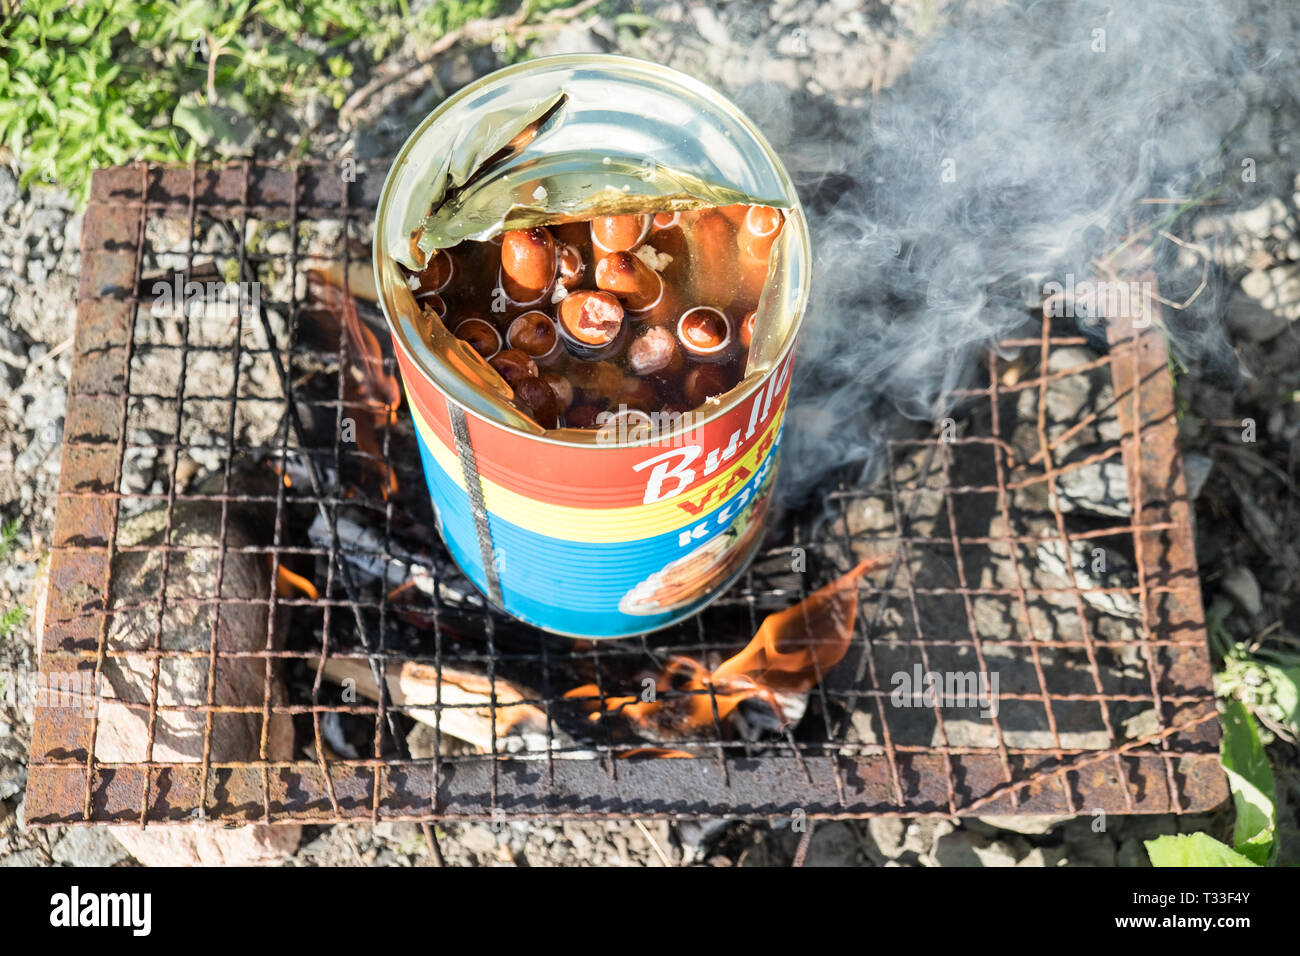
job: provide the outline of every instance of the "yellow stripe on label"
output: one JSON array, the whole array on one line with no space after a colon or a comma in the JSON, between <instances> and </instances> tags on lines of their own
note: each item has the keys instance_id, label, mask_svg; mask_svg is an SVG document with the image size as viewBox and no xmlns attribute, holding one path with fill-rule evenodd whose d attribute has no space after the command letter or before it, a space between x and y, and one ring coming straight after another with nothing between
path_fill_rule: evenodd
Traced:
<instances>
[{"instance_id":1,"label":"yellow stripe on label","mask_svg":"<svg viewBox=\"0 0 1300 956\"><path fill-rule=\"evenodd\" d=\"M675 531L702 518L736 495L769 455L782 423L786 405L785 397L766 428L755 437L743 454L705 482L680 495L656 503L614 508L579 508L540 501L510 490L484 477L481 481L486 508L493 515L532 532L571 541L590 543L613 543L644 539ZM408 402L414 422L431 454L443 471L464 492L465 486L460 461L454 452L442 443L423 419L416 405ZM703 467L705 457L702 453L692 465L697 471ZM647 458L657 453L655 448L647 447Z\"/></svg>"}]
</instances>

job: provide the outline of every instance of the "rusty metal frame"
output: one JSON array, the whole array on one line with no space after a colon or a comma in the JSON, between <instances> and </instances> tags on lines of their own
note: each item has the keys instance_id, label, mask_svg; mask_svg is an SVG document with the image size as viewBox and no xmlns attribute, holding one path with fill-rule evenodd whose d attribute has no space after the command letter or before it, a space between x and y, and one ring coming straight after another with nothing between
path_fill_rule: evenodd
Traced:
<instances>
[{"instance_id":1,"label":"rusty metal frame","mask_svg":"<svg viewBox=\"0 0 1300 956\"><path fill-rule=\"evenodd\" d=\"M384 728L400 708L383 699L376 705L271 704L270 682L273 663L296 655L266 647L266 671L264 695L242 707L205 705L205 749L201 762L107 764L93 757L97 717L76 708L37 705L30 758L25 817L30 825L339 822L710 816L779 817L799 808L810 818L1026 813L1189 812L1213 808L1228 795L1218 756L1218 734L1187 496L1158 314L1110 322L1110 351L1093 365L1111 370L1124 439L1103 453L1067 466L1055 466L1040 410L1041 473L1021 475L998 434L999 399L1010 389L1037 388L1042 409L1051 349L1088 342L1043 320L1039 334L1001 343L1002 348L1037 351L1039 378L1001 385L999 352L988 353L988 386L964 390L958 397L990 404L993 435L891 440L888 450L921 446L942 465L945 515L959 587L926 589L911 581L907 551L937 542L912 535L904 503L908 492L887 475L884 489L895 512L894 565L864 588L855 643L865 649L848 695L817 689L823 714L866 700L875 710L884 737L878 746L849 743L842 723L814 741L787 739L760 749L715 737L687 743L697 760L619 760L626 746L583 744L589 759L571 759L550 738L550 717L559 698L542 688L549 733L544 760L499 753L412 761L383 749ZM348 182L328 165L304 164L174 168L140 165L96 172L83 231L82 270L58 504L41 644L40 679L55 682L70 671L97 678L108 656L109 576L115 553L122 485L136 312L148 220L161 214L188 216L191 233L186 275L193 269L195 216L262 217L298 222L316 217L368 221L380 183L377 171ZM1106 693L1098 652L1118 646L1089 632L1075 580L1060 593L1076 602L1083 631L1080 642L1052 642L1032 634L1025 581L1010 589L979 588L966 579L963 549L995 543L1017 547L1010 520L1011 491L1045 480L1066 556L1072 539L1056 499L1056 477L1067 468L1122 454L1131 490L1133 520L1092 534L1131 534L1143 619L1131 642L1141 648L1151 691L1140 696ZM951 746L936 707L941 744L909 746L891 738L884 686L871 655L883 611L894 603L911 619L921 658L945 645L971 649L984 667L985 641L971 618L971 599L988 593L1003 596L1020 608L1031 639L995 643L1018 648L1038 676L1037 691L1001 695L1043 707L1054 745L1046 748L1010 747L998 727L996 747ZM264 731L261 759L222 763L209 758L212 714L225 711L311 716L319 759L268 761ZM384 667L410 658L384 648L385 603L335 596L333 555L318 600L267 597L268 608L319 607L329 635L331 615L379 613L379 641L358 655ZM374 753L354 759L324 759L320 745L320 715L331 710L374 719ZM1097 751L1063 746L1053 706L1074 700L1096 702L1113 745ZM1061 646L1086 654L1093 693L1050 693L1040 653ZM959 535L956 518L968 494L995 495L1010 538L974 539ZM947 471L951 450L966 443L993 449L996 484L959 488ZM969 639L933 638L916 599L945 594L964 601ZM752 634L761 607L773 600L751 572L715 609ZM1112 702L1150 701L1159 727L1137 739L1119 740L1109 712ZM644 639L572 650L601 674L601 660L651 652ZM717 652L718 644L700 617L675 632L681 653ZM840 488L826 498L841 514L831 533L849 554L854 546L845 510L862 489ZM504 654L494 641L499 621L484 608L482 656L491 672ZM272 559L321 550L279 540L280 488ZM244 499L231 493L228 455L222 494L222 562L226 511ZM441 668L446 650L442 631L435 631L425 662ZM535 656L546 674L555 661L554 645L540 639ZM167 520L177 499L173 457ZM233 450L235 379L227 446ZM301 316L289 302L291 338ZM209 674L219 665L214 636ZM152 658L167 656L154 636ZM159 708L155 681L150 728ZM387 525L401 501L387 503ZM181 444L179 408L174 448Z\"/></svg>"}]
</instances>

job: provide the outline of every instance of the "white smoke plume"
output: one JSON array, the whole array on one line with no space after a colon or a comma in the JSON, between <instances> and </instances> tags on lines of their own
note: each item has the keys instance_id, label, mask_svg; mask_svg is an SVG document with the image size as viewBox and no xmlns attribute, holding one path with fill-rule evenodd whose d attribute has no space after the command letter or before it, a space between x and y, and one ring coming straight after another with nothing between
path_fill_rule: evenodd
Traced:
<instances>
[{"instance_id":1,"label":"white smoke plume","mask_svg":"<svg viewBox=\"0 0 1300 956\"><path fill-rule=\"evenodd\" d=\"M784 155L810 211L815 259L811 306L801 343L782 464L786 498L797 501L839 468L872 466L875 449L901 414L928 421L946 414L939 397L968 377L978 353L1025 322L1031 293L1049 279L1095 276L1090 262L1122 240L1133 216L1155 218L1173 207L1140 203L1141 199L1203 196L1215 188L1241 191L1238 132L1262 94L1291 104L1300 85L1295 50L1273 45L1267 24L1247 22L1236 5L1204 0L1090 3L1077 0L1042 0L956 17L942 26L899 80L861 108L812 108L807 95L769 82L731 91ZM1221 300L1212 288L1189 311L1173 316L1175 345L1191 356L1231 359L1216 316ZM1172 244L1159 268L1162 291L1175 298L1186 280L1175 266ZM1261 170L1258 190L1271 188Z\"/></svg>"}]
</instances>

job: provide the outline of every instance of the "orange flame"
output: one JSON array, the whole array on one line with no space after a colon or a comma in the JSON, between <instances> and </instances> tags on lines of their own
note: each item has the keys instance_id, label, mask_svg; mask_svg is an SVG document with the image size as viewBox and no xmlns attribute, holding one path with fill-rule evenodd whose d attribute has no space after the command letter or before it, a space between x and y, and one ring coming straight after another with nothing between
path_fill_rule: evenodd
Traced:
<instances>
[{"instance_id":1,"label":"orange flame","mask_svg":"<svg viewBox=\"0 0 1300 956\"><path fill-rule=\"evenodd\" d=\"M347 405L370 406L370 415L355 418L355 441L364 458L363 467L379 475L382 495L386 499L398 489L395 470L386 463L376 432L377 427L395 424L402 397L400 381L397 376L385 373L383 351L376 334L360 319L353 295L324 277L315 286L325 307L338 310L342 316L342 326L361 374L359 384L350 377L345 378L344 400Z\"/></svg>"},{"instance_id":2,"label":"orange flame","mask_svg":"<svg viewBox=\"0 0 1300 956\"><path fill-rule=\"evenodd\" d=\"M401 388L397 377L384 372L383 352L378 340L370 328L360 321L353 296L345 290L340 290L342 297L342 309L345 331L352 346L360 360L360 365L366 384L365 390L374 401L384 405L390 424L396 422L396 413L401 401Z\"/></svg>"},{"instance_id":3,"label":"orange flame","mask_svg":"<svg viewBox=\"0 0 1300 956\"><path fill-rule=\"evenodd\" d=\"M313 582L291 571L282 565L277 565L276 569L277 575L276 587L278 596L287 597L298 591L312 600L316 600L319 596L318 591Z\"/></svg>"},{"instance_id":4,"label":"orange flame","mask_svg":"<svg viewBox=\"0 0 1300 956\"><path fill-rule=\"evenodd\" d=\"M863 575L888 563L893 556L878 556L863 561L856 568L789 608L766 617L748 646L710 672L694 659L674 655L655 681L656 693L649 700L638 697L605 698L603 707L596 684L583 685L566 693L567 698L589 698L591 721L617 713L642 729L654 728L661 733L679 733L705 726L716 720L725 720L743 701L757 696L765 700L782 721L786 721L777 696L808 693L848 652L856 620L858 581ZM665 700L659 697L664 692L677 692Z\"/></svg>"},{"instance_id":5,"label":"orange flame","mask_svg":"<svg viewBox=\"0 0 1300 956\"><path fill-rule=\"evenodd\" d=\"M685 751L668 749L657 747L643 747L617 753L618 759L648 758L665 759L694 759L695 755Z\"/></svg>"},{"instance_id":6,"label":"orange flame","mask_svg":"<svg viewBox=\"0 0 1300 956\"><path fill-rule=\"evenodd\" d=\"M272 471L281 477L283 483L285 488L292 488L292 479L286 467L281 462L270 462L269 465Z\"/></svg>"}]
</instances>

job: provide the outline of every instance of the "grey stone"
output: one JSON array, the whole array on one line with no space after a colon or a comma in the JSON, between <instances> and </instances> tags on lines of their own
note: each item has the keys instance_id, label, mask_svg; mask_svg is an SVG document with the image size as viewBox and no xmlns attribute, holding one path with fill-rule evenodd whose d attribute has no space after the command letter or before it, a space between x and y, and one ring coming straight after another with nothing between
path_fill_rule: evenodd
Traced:
<instances>
[{"instance_id":1,"label":"grey stone","mask_svg":"<svg viewBox=\"0 0 1300 956\"><path fill-rule=\"evenodd\" d=\"M0 766L0 800L7 799L22 791L26 784L27 778L26 766L18 763L8 763Z\"/></svg>"},{"instance_id":2,"label":"grey stone","mask_svg":"<svg viewBox=\"0 0 1300 956\"><path fill-rule=\"evenodd\" d=\"M488 824L471 824L462 829L456 840L461 847L477 855L495 855L498 842L497 835Z\"/></svg>"},{"instance_id":3,"label":"grey stone","mask_svg":"<svg viewBox=\"0 0 1300 956\"><path fill-rule=\"evenodd\" d=\"M1005 840L991 840L965 829L956 829L939 837L934 846L933 859L937 866L984 867L1014 867L1018 860L1029 853L1031 847L1019 837Z\"/></svg>"},{"instance_id":4,"label":"grey stone","mask_svg":"<svg viewBox=\"0 0 1300 956\"><path fill-rule=\"evenodd\" d=\"M1017 868L1050 868L1067 864L1064 847L1035 847L1016 863Z\"/></svg>"},{"instance_id":5,"label":"grey stone","mask_svg":"<svg viewBox=\"0 0 1300 956\"><path fill-rule=\"evenodd\" d=\"M1084 511L1105 516L1125 518L1131 515L1131 505L1124 462L1118 458L1112 458L1063 472L1057 479L1057 486L1061 508L1063 512Z\"/></svg>"},{"instance_id":6,"label":"grey stone","mask_svg":"<svg viewBox=\"0 0 1300 956\"><path fill-rule=\"evenodd\" d=\"M954 824L945 818L922 818L908 822L904 832L903 851L914 853L923 858L929 857L940 839L955 830Z\"/></svg>"},{"instance_id":7,"label":"grey stone","mask_svg":"<svg viewBox=\"0 0 1300 956\"><path fill-rule=\"evenodd\" d=\"M990 816L977 818L980 822L997 829L1028 835L1039 835L1048 833L1065 821L1073 819L1070 815L1006 815L1004 816Z\"/></svg>"},{"instance_id":8,"label":"grey stone","mask_svg":"<svg viewBox=\"0 0 1300 956\"><path fill-rule=\"evenodd\" d=\"M1106 591L1101 589L1132 586L1129 564L1122 555L1111 549L1102 549L1101 555L1093 554L1098 546L1089 541L1070 540L1071 566L1068 570L1064 559L1065 549L1061 540L1047 540L1037 546L1036 555L1039 566L1047 573L1067 584L1074 583L1081 589L1083 599L1103 614L1119 618L1134 620L1141 618L1141 609L1134 595L1120 591ZM1098 559L1104 562L1104 567L1098 568Z\"/></svg>"},{"instance_id":9,"label":"grey stone","mask_svg":"<svg viewBox=\"0 0 1300 956\"><path fill-rule=\"evenodd\" d=\"M43 259L32 258L28 261L27 265L26 274L30 283L37 285L45 282L49 274L48 267Z\"/></svg>"},{"instance_id":10,"label":"grey stone","mask_svg":"<svg viewBox=\"0 0 1300 956\"><path fill-rule=\"evenodd\" d=\"M869 837L883 856L891 858L901 855L903 851L906 823L904 819L899 817L873 817L868 819L867 826Z\"/></svg>"},{"instance_id":11,"label":"grey stone","mask_svg":"<svg viewBox=\"0 0 1300 956\"><path fill-rule=\"evenodd\" d=\"M16 178L8 166L0 165L0 215L6 213L20 197L20 189Z\"/></svg>"},{"instance_id":12,"label":"grey stone","mask_svg":"<svg viewBox=\"0 0 1300 956\"><path fill-rule=\"evenodd\" d=\"M709 6L697 6L690 11L691 17L702 39L714 47L724 47L729 45L731 41L731 33Z\"/></svg>"},{"instance_id":13,"label":"grey stone","mask_svg":"<svg viewBox=\"0 0 1300 956\"><path fill-rule=\"evenodd\" d=\"M698 820L684 820L678 823L677 832L689 857L700 858L711 844L724 832L728 824L726 820L718 818L705 818Z\"/></svg>"},{"instance_id":14,"label":"grey stone","mask_svg":"<svg viewBox=\"0 0 1300 956\"><path fill-rule=\"evenodd\" d=\"M1274 312L1291 322L1300 317L1300 264L1286 264L1263 270L1257 270L1247 274L1242 280L1241 289L1265 309Z\"/></svg>"},{"instance_id":15,"label":"grey stone","mask_svg":"<svg viewBox=\"0 0 1300 956\"><path fill-rule=\"evenodd\" d=\"M108 829L91 827L75 827L69 829L54 847L52 855L56 863L66 866L85 867L106 867L128 859L128 853Z\"/></svg>"},{"instance_id":16,"label":"grey stone","mask_svg":"<svg viewBox=\"0 0 1300 956\"><path fill-rule=\"evenodd\" d=\"M0 867L45 867L45 857L35 848L26 848L5 856L0 856Z\"/></svg>"},{"instance_id":17,"label":"grey stone","mask_svg":"<svg viewBox=\"0 0 1300 956\"><path fill-rule=\"evenodd\" d=\"M287 231L277 230L266 236L264 249L266 254L274 256L288 256L292 250L292 238Z\"/></svg>"},{"instance_id":18,"label":"grey stone","mask_svg":"<svg viewBox=\"0 0 1300 956\"><path fill-rule=\"evenodd\" d=\"M1188 491L1189 500L1195 501L1199 496L1214 465L1213 459L1206 455L1195 452L1187 452L1183 458L1183 462Z\"/></svg>"},{"instance_id":19,"label":"grey stone","mask_svg":"<svg viewBox=\"0 0 1300 956\"><path fill-rule=\"evenodd\" d=\"M836 867L857 866L859 861L860 846L848 823L836 822L818 826L814 829L804 865L812 867Z\"/></svg>"},{"instance_id":20,"label":"grey stone","mask_svg":"<svg viewBox=\"0 0 1300 956\"><path fill-rule=\"evenodd\" d=\"M1061 848L1064 859L1069 866L1112 867L1116 865L1116 847L1114 842L1107 834L1093 834L1088 837L1075 839Z\"/></svg>"},{"instance_id":21,"label":"grey stone","mask_svg":"<svg viewBox=\"0 0 1300 956\"><path fill-rule=\"evenodd\" d=\"M48 420L34 429L29 441L15 463L16 468L22 473L31 472L48 459L53 451L57 448L62 438L64 420L61 416Z\"/></svg>"},{"instance_id":22,"label":"grey stone","mask_svg":"<svg viewBox=\"0 0 1300 956\"><path fill-rule=\"evenodd\" d=\"M1252 342L1263 343L1275 338L1289 327L1290 320L1280 312L1267 309L1256 299L1244 294L1235 294L1229 302L1226 314L1227 325L1232 332Z\"/></svg>"},{"instance_id":23,"label":"grey stone","mask_svg":"<svg viewBox=\"0 0 1300 956\"><path fill-rule=\"evenodd\" d=\"M421 850L425 846L422 832L417 824L407 821L399 822L385 822L377 824L373 827L375 837L389 842L396 845L403 853L409 853Z\"/></svg>"},{"instance_id":24,"label":"grey stone","mask_svg":"<svg viewBox=\"0 0 1300 956\"><path fill-rule=\"evenodd\" d=\"M1253 573L1245 567L1236 566L1226 570L1221 583L1224 591L1228 593L1247 614L1253 617L1261 613L1263 607L1260 587Z\"/></svg>"},{"instance_id":25,"label":"grey stone","mask_svg":"<svg viewBox=\"0 0 1300 956\"><path fill-rule=\"evenodd\" d=\"M1122 842L1118 848L1115 858L1115 865L1121 867L1151 867L1150 860L1143 843L1137 839L1131 838Z\"/></svg>"},{"instance_id":26,"label":"grey stone","mask_svg":"<svg viewBox=\"0 0 1300 956\"><path fill-rule=\"evenodd\" d=\"M831 29L818 26L807 31L807 48L816 53L835 53L844 49L845 41L838 33Z\"/></svg>"}]
</instances>

